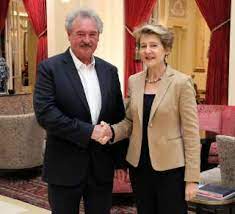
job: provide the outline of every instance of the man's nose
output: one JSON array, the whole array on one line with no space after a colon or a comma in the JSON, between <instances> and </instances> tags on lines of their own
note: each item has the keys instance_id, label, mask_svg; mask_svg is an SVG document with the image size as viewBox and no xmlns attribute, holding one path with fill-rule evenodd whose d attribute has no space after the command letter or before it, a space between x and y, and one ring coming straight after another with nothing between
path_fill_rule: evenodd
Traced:
<instances>
[{"instance_id":1,"label":"man's nose","mask_svg":"<svg viewBox=\"0 0 235 214\"><path fill-rule=\"evenodd\" d=\"M86 42L90 42L90 38L89 34L86 34L83 39L85 43Z\"/></svg>"}]
</instances>

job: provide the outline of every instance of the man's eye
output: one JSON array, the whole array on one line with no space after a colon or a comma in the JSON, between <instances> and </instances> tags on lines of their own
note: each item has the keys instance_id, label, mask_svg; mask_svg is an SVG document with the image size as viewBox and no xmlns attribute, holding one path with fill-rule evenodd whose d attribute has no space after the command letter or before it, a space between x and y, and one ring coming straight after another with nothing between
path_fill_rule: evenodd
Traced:
<instances>
[{"instance_id":1,"label":"man's eye","mask_svg":"<svg viewBox=\"0 0 235 214\"><path fill-rule=\"evenodd\" d=\"M96 37L97 34L96 33L92 33L91 35L90 33L90 37Z\"/></svg>"},{"instance_id":2,"label":"man's eye","mask_svg":"<svg viewBox=\"0 0 235 214\"><path fill-rule=\"evenodd\" d=\"M82 33L76 33L76 36L83 37L86 35Z\"/></svg>"}]
</instances>

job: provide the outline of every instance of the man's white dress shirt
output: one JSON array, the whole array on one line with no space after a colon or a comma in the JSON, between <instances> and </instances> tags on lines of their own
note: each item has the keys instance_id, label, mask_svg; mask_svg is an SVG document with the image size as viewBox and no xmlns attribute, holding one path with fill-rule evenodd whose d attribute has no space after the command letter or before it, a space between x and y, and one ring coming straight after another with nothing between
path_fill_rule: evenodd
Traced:
<instances>
[{"instance_id":1,"label":"man's white dress shirt","mask_svg":"<svg viewBox=\"0 0 235 214\"><path fill-rule=\"evenodd\" d=\"M95 68L95 59L93 56L91 63L87 65L81 62L70 49L70 53L74 62L76 68L80 77L85 93L86 97L89 107L92 120L92 124L95 125L97 124L101 108L101 94L100 87L97 75Z\"/></svg>"}]
</instances>

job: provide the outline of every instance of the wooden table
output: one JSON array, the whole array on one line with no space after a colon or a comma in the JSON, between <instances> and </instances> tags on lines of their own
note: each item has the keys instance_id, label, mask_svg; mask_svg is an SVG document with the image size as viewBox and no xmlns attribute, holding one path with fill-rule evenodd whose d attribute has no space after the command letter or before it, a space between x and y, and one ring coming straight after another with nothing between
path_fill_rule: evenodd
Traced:
<instances>
[{"instance_id":1,"label":"wooden table","mask_svg":"<svg viewBox=\"0 0 235 214\"><path fill-rule=\"evenodd\" d=\"M221 200L212 199L205 197L201 196L197 196L188 202L189 210L194 211L198 214L207 214L211 213L220 214L235 214L235 197L231 198L233 199ZM220 169L221 168L217 167L206 171L201 172L200 182L204 184L212 183L215 184L221 185L221 174Z\"/></svg>"},{"instance_id":2,"label":"wooden table","mask_svg":"<svg viewBox=\"0 0 235 214\"><path fill-rule=\"evenodd\" d=\"M214 213L217 214L235 214L235 197L234 197L231 199L223 200L219 200L211 199L206 197L200 196L196 196L195 198L188 202L189 210L194 211L198 214Z\"/></svg>"}]
</instances>

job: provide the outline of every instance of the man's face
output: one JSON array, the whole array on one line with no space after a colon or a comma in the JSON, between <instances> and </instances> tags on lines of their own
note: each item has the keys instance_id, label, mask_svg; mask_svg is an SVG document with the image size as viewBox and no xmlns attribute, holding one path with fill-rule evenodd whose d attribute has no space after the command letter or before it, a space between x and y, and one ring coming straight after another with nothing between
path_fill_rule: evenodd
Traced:
<instances>
[{"instance_id":1,"label":"man's face","mask_svg":"<svg viewBox=\"0 0 235 214\"><path fill-rule=\"evenodd\" d=\"M71 29L68 33L68 38L70 42L71 48L74 53L79 60L80 60L85 64L89 64L91 61L91 57L97 47L99 39L99 34L96 23L93 19L87 18L82 18L78 17L73 21Z\"/></svg>"}]
</instances>

